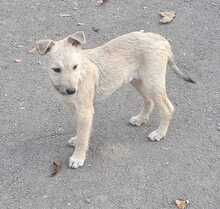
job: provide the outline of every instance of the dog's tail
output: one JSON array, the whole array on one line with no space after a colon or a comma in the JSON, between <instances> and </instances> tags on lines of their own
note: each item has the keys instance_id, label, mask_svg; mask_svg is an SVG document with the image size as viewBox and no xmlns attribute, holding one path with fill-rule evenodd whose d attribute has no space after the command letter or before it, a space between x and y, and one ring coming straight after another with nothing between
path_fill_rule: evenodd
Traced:
<instances>
[{"instance_id":1,"label":"dog's tail","mask_svg":"<svg viewBox=\"0 0 220 209\"><path fill-rule=\"evenodd\" d=\"M192 80L188 74L184 73L179 69L174 60L173 56L170 56L168 60L168 63L170 67L174 70L174 72L184 80L191 83L195 84L196 83L193 79Z\"/></svg>"}]
</instances>

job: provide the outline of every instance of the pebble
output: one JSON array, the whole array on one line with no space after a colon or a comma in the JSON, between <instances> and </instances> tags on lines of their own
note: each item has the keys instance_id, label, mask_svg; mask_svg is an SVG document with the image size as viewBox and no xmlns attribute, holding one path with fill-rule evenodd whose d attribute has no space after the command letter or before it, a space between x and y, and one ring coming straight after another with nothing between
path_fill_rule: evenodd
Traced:
<instances>
[{"instance_id":1,"label":"pebble","mask_svg":"<svg viewBox=\"0 0 220 209\"><path fill-rule=\"evenodd\" d=\"M82 26L86 24L83 23L79 23L81 22L77 23L77 26Z\"/></svg>"},{"instance_id":2,"label":"pebble","mask_svg":"<svg viewBox=\"0 0 220 209\"><path fill-rule=\"evenodd\" d=\"M60 17L71 17L71 14L60 14Z\"/></svg>"},{"instance_id":3,"label":"pebble","mask_svg":"<svg viewBox=\"0 0 220 209\"><path fill-rule=\"evenodd\" d=\"M21 63L23 61L20 59L15 59L14 62L17 63Z\"/></svg>"},{"instance_id":4,"label":"pebble","mask_svg":"<svg viewBox=\"0 0 220 209\"><path fill-rule=\"evenodd\" d=\"M19 44L21 45L17 45L17 48L23 48L25 46L23 45Z\"/></svg>"}]
</instances>

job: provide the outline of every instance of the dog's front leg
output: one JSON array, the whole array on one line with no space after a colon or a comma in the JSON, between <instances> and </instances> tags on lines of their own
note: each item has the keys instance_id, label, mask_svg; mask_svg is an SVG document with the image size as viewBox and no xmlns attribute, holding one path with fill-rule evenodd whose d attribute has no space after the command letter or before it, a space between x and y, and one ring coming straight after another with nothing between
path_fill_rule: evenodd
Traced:
<instances>
[{"instance_id":1,"label":"dog's front leg","mask_svg":"<svg viewBox=\"0 0 220 209\"><path fill-rule=\"evenodd\" d=\"M70 157L69 162L69 167L73 168L77 168L83 166L86 158L86 154L88 149L89 144L89 140L92 126L93 116L94 110L93 106L91 107L87 107L79 108L79 110L76 110L77 124L77 135L75 143L75 149L73 155Z\"/></svg>"}]
</instances>

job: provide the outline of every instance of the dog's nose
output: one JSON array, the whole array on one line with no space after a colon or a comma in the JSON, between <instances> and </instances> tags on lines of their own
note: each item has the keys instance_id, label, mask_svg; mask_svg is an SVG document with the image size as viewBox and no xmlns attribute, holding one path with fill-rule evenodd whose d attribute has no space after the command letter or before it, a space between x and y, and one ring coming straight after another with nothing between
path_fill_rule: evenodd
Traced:
<instances>
[{"instance_id":1,"label":"dog's nose","mask_svg":"<svg viewBox=\"0 0 220 209\"><path fill-rule=\"evenodd\" d=\"M69 95L71 95L75 93L76 91L76 89L74 88L70 88L72 89L66 89L66 93Z\"/></svg>"}]
</instances>

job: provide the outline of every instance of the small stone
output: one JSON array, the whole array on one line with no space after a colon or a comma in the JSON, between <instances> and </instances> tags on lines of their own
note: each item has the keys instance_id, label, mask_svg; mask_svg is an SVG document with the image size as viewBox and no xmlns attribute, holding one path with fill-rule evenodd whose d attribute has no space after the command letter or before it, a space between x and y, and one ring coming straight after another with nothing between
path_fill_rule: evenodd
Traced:
<instances>
[{"instance_id":1,"label":"small stone","mask_svg":"<svg viewBox=\"0 0 220 209\"><path fill-rule=\"evenodd\" d=\"M66 204L69 206L71 206L71 203L69 202Z\"/></svg>"},{"instance_id":2,"label":"small stone","mask_svg":"<svg viewBox=\"0 0 220 209\"><path fill-rule=\"evenodd\" d=\"M23 61L20 59L15 59L14 62L17 63L21 63Z\"/></svg>"},{"instance_id":3,"label":"small stone","mask_svg":"<svg viewBox=\"0 0 220 209\"><path fill-rule=\"evenodd\" d=\"M99 6L103 4L105 2L102 0L97 0L96 4L98 5L96 6Z\"/></svg>"},{"instance_id":4,"label":"small stone","mask_svg":"<svg viewBox=\"0 0 220 209\"><path fill-rule=\"evenodd\" d=\"M107 0L97 0L96 5L99 6L100 6L107 2Z\"/></svg>"},{"instance_id":5,"label":"small stone","mask_svg":"<svg viewBox=\"0 0 220 209\"><path fill-rule=\"evenodd\" d=\"M79 23L81 22L77 23L77 26L82 26L86 24L83 23Z\"/></svg>"},{"instance_id":6,"label":"small stone","mask_svg":"<svg viewBox=\"0 0 220 209\"><path fill-rule=\"evenodd\" d=\"M217 131L220 131L220 125L218 128L217 126Z\"/></svg>"},{"instance_id":7,"label":"small stone","mask_svg":"<svg viewBox=\"0 0 220 209\"><path fill-rule=\"evenodd\" d=\"M69 14L60 14L60 17L71 17L73 15Z\"/></svg>"},{"instance_id":8,"label":"small stone","mask_svg":"<svg viewBox=\"0 0 220 209\"><path fill-rule=\"evenodd\" d=\"M25 46L23 45L19 44L21 45L17 45L17 48L23 48Z\"/></svg>"}]
</instances>

